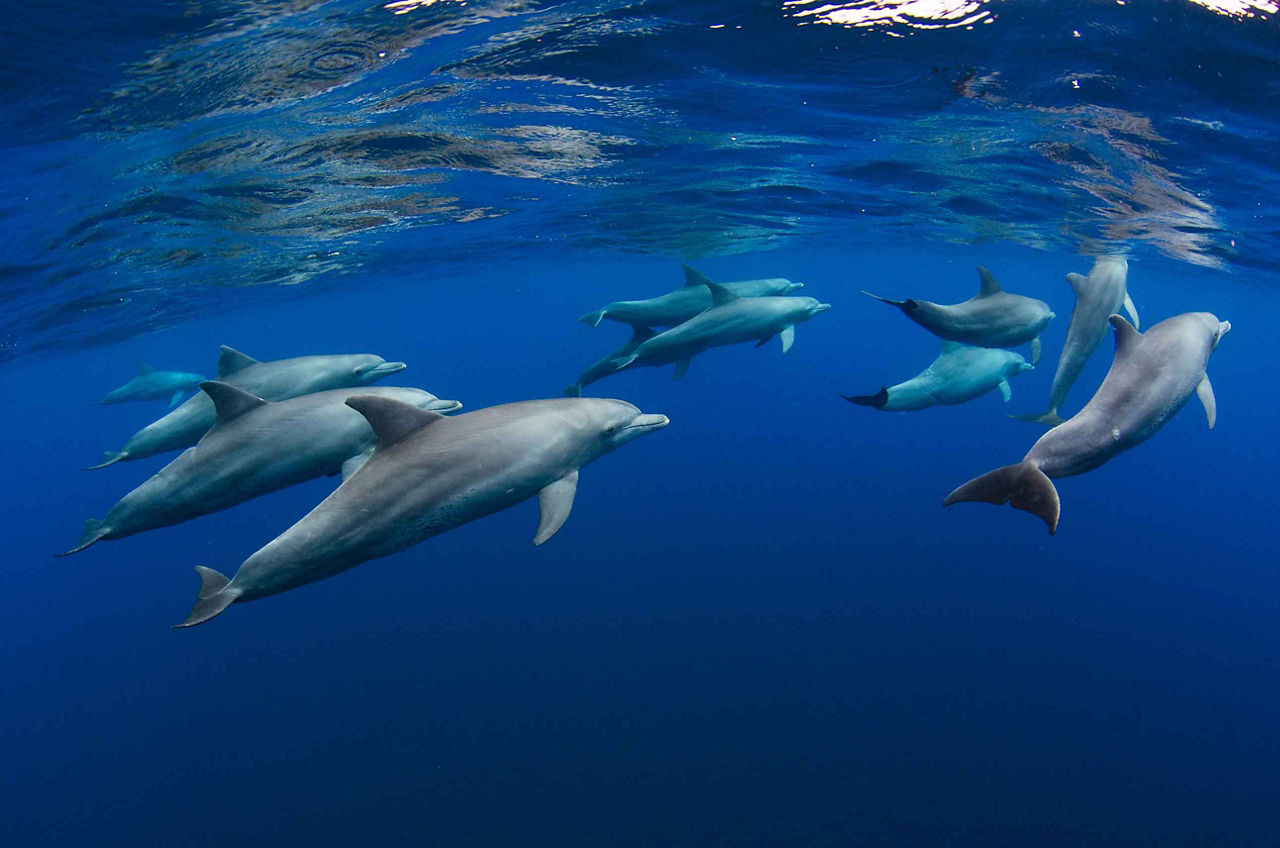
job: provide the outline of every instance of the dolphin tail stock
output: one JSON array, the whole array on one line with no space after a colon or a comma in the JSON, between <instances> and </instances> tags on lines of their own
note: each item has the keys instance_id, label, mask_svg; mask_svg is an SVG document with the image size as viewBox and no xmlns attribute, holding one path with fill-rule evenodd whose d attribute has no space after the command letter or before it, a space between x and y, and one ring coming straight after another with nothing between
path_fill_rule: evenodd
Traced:
<instances>
[{"instance_id":1,"label":"dolphin tail stock","mask_svg":"<svg viewBox=\"0 0 1280 848\"><path fill-rule=\"evenodd\" d=\"M201 586L198 592L197 600L188 618L172 627L179 628L191 627L205 622L217 616L239 597L240 591L229 589L230 580L219 572L198 564L195 568L201 579Z\"/></svg>"},{"instance_id":2,"label":"dolphin tail stock","mask_svg":"<svg viewBox=\"0 0 1280 848\"><path fill-rule=\"evenodd\" d=\"M1066 419L1063 419L1058 413L1056 408L1053 408L1042 414L1010 414L1006 416L1012 419L1042 424L1047 427L1052 428L1064 423Z\"/></svg>"},{"instance_id":3,"label":"dolphin tail stock","mask_svg":"<svg viewBox=\"0 0 1280 848\"><path fill-rule=\"evenodd\" d=\"M110 451L105 453L105 457L104 461L96 465L90 466L85 470L95 470L107 467L128 458L128 454L125 450L116 452Z\"/></svg>"},{"instance_id":4,"label":"dolphin tail stock","mask_svg":"<svg viewBox=\"0 0 1280 848\"><path fill-rule=\"evenodd\" d=\"M600 309L581 316L576 320L591 327L597 327L605 315L607 309Z\"/></svg>"},{"instance_id":5,"label":"dolphin tail stock","mask_svg":"<svg viewBox=\"0 0 1280 848\"><path fill-rule=\"evenodd\" d=\"M103 521L95 519L87 519L84 524L84 529L79 543L74 547L66 551L56 554L57 557L64 557L83 550L106 536L106 531L102 529Z\"/></svg>"},{"instance_id":6,"label":"dolphin tail stock","mask_svg":"<svg viewBox=\"0 0 1280 848\"><path fill-rule=\"evenodd\" d=\"M943 501L943 506L949 506L955 503L977 501L999 505L1008 502L1014 508L1029 512L1041 518L1048 526L1050 534L1055 534L1060 514L1060 503L1057 491L1049 477L1031 462L1025 461L996 469L971 480L951 492Z\"/></svg>"},{"instance_id":7,"label":"dolphin tail stock","mask_svg":"<svg viewBox=\"0 0 1280 848\"><path fill-rule=\"evenodd\" d=\"M879 392L873 395L851 396L842 394L841 397L853 404L872 407L878 409L882 409L887 405L888 399L887 387L882 387Z\"/></svg>"}]
</instances>

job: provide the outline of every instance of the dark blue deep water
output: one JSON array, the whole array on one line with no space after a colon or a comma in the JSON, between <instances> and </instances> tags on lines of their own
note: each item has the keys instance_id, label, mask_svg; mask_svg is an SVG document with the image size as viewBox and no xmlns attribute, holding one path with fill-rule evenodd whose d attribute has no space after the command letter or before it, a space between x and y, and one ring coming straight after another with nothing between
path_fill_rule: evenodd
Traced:
<instances>
[{"instance_id":1,"label":"dark blue deep water","mask_svg":"<svg viewBox=\"0 0 1280 848\"><path fill-rule=\"evenodd\" d=\"M4 442L0 844L18 846L427 845L431 846L1280 845L1280 583L1275 552L1280 280L1280 13L1274 0L999 2L968 0L545 2L518 0L126 0L122 3L5 5L0 45L0 438ZM621 323L588 328L573 319L614 299L654 296L680 286L684 262L719 280L785 276L834 307L797 328L795 348L728 346L700 355L678 383L667 368L623 372L589 388L669 416L672 424L584 468L572 517L554 540L533 548L537 503L528 502L330 579L246 605L193 630L171 630L195 600L197 563L228 573L325 498L337 480L319 479L212 515L53 559L172 455L84 471L164 410L164 403L94 404L144 360L159 368L212 374L223 343L263 360L315 353L372 352L410 365L387 382L462 400L468 409L558 394L583 368L628 338ZM1073 302L1064 277L1106 252L1129 256L1129 289L1146 326L1186 311L1211 311L1235 326L1209 363L1219 410L1212 432L1195 398L1150 441L1089 474L1062 479L1059 531L1008 507L939 504L955 485L1022 456L1042 431L1003 413L1042 411ZM977 291L976 264L1055 309L1040 368L1014 379L1010 404L994 391L962 406L884 414L842 401L914 375L937 354L937 340L858 290L953 303ZM1108 338L1076 384L1063 413L1078 411L1111 365Z\"/></svg>"}]
</instances>

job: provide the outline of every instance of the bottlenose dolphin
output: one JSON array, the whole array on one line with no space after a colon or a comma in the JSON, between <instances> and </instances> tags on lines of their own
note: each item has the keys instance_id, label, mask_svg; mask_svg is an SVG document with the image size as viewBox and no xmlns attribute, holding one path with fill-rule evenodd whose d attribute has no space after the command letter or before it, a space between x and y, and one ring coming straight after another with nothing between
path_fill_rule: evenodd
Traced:
<instances>
[{"instance_id":1,"label":"bottlenose dolphin","mask_svg":"<svg viewBox=\"0 0 1280 848\"><path fill-rule=\"evenodd\" d=\"M1038 363L1041 351L1039 335L1055 316L1046 303L1036 299L1004 292L988 270L979 265L978 270L981 282L980 292L971 299L957 304L941 305L928 301L911 299L896 301L864 291L869 297L900 308L908 318L943 339L988 348L1007 348L1030 342L1032 365Z\"/></svg>"},{"instance_id":2,"label":"bottlenose dolphin","mask_svg":"<svg viewBox=\"0 0 1280 848\"><path fill-rule=\"evenodd\" d=\"M712 347L757 340L759 346L775 335L780 335L784 354L794 343L795 325L829 309L830 305L808 297L762 296L745 298L718 284L709 283L705 286L711 291L713 305L682 324L652 337L638 345L634 351L613 361L617 371L632 366L657 366L676 363L674 379L679 379L687 370L692 356Z\"/></svg>"},{"instance_id":3,"label":"bottlenose dolphin","mask_svg":"<svg viewBox=\"0 0 1280 848\"><path fill-rule=\"evenodd\" d=\"M673 292L646 300L613 302L598 310L580 317L579 321L595 327L603 318L646 327L673 327L690 319L712 305L712 300L706 285L711 282L705 275L684 264L686 282L684 287ZM795 283L782 277L724 283L719 284L741 297L753 297L769 295L782 295L803 287L803 283Z\"/></svg>"},{"instance_id":4,"label":"bottlenose dolphin","mask_svg":"<svg viewBox=\"0 0 1280 848\"><path fill-rule=\"evenodd\" d=\"M623 345L592 365L578 377L576 382L564 390L564 395L570 397L580 397L584 387L604 377L614 373L618 370L614 362L631 354L640 344L658 334L651 328L637 325L632 328L633 332L630 340Z\"/></svg>"},{"instance_id":5,"label":"bottlenose dolphin","mask_svg":"<svg viewBox=\"0 0 1280 848\"><path fill-rule=\"evenodd\" d=\"M197 625L221 613L231 602L255 600L328 577L366 561L401 551L431 537L538 495L541 517L533 544L542 544L557 532L570 514L581 467L641 435L667 426L666 416L642 414L635 406L618 400L581 398L525 401L488 408L450 418L386 398L355 395L346 403L366 417L378 440L370 459L306 516L246 560L231 580L204 566L195 567L202 581L194 609L180 627Z\"/></svg>"},{"instance_id":6,"label":"bottlenose dolphin","mask_svg":"<svg viewBox=\"0 0 1280 848\"><path fill-rule=\"evenodd\" d=\"M100 400L99 404L111 404L142 400L169 400L169 408L176 406L185 393L194 389L207 379L203 376L195 373L168 371L157 371L142 361L137 361L138 374L125 384L111 391Z\"/></svg>"},{"instance_id":7,"label":"bottlenose dolphin","mask_svg":"<svg viewBox=\"0 0 1280 848\"><path fill-rule=\"evenodd\" d=\"M354 395L378 396L442 414L462 407L458 401L442 400L418 388L364 387L329 390L271 403L225 383L210 381L201 386L216 407L216 423L195 445L119 501L102 521L88 519L80 544L60 556L75 553L102 539L116 539L190 520L311 479L338 473L349 476L365 458L364 452L373 448L374 434L363 417L344 402Z\"/></svg>"},{"instance_id":8,"label":"bottlenose dolphin","mask_svg":"<svg viewBox=\"0 0 1280 848\"><path fill-rule=\"evenodd\" d=\"M378 356L369 354L308 356L265 362L261 362L224 345L219 360L217 380L269 401L277 401L328 389L369 385L406 367L403 362L387 362ZM214 405L206 394L200 392L166 415L134 434L120 452L107 452L105 461L90 468L97 469L122 461L130 461L194 445L215 422Z\"/></svg>"},{"instance_id":9,"label":"bottlenose dolphin","mask_svg":"<svg viewBox=\"0 0 1280 848\"><path fill-rule=\"evenodd\" d=\"M1098 257L1087 278L1075 273L1067 273L1067 280L1076 295L1065 342L1052 383L1049 411L1040 415L1013 415L1009 417L1055 426L1064 422L1058 411L1065 398L1087 361L1107 334L1109 316L1123 308L1130 314L1134 328L1140 327L1136 309L1126 290L1127 274L1127 261L1119 257Z\"/></svg>"},{"instance_id":10,"label":"bottlenose dolphin","mask_svg":"<svg viewBox=\"0 0 1280 848\"><path fill-rule=\"evenodd\" d=\"M876 395L856 396L841 395L849 402L886 411L914 411L938 405L958 404L976 398L998 386L1006 402L1011 398L1011 391L1008 380L1024 371L1035 368L1018 354L1007 350L970 347L944 340L941 354L921 373L906 382L882 389Z\"/></svg>"},{"instance_id":11,"label":"bottlenose dolphin","mask_svg":"<svg viewBox=\"0 0 1280 848\"><path fill-rule=\"evenodd\" d=\"M996 504L1009 502L1013 507L1033 513L1045 521L1051 534L1055 532L1060 512L1059 496L1050 479L1084 473L1148 439L1196 393L1204 406L1211 430L1216 422L1216 402L1206 370L1207 361L1231 325L1206 312L1182 314L1156 324L1143 335L1118 315L1110 316L1116 346L1114 362L1099 389L1079 413L1041 436L1020 463L993 470L960 486L945 498L943 506L966 501L981 501Z\"/></svg>"}]
</instances>

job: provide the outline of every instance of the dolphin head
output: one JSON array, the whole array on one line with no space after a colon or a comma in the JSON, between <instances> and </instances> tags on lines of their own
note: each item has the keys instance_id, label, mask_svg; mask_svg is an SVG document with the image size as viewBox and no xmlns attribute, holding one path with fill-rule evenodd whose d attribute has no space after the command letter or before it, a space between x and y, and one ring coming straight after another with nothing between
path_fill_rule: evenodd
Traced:
<instances>
[{"instance_id":1,"label":"dolphin head","mask_svg":"<svg viewBox=\"0 0 1280 848\"><path fill-rule=\"evenodd\" d=\"M589 432L597 434L587 451L590 455L588 461L615 449L645 434L664 428L670 421L664 414L644 414L635 406L624 401L604 398L576 398L574 404L584 419L581 424Z\"/></svg>"},{"instance_id":2,"label":"dolphin head","mask_svg":"<svg viewBox=\"0 0 1280 848\"><path fill-rule=\"evenodd\" d=\"M1231 330L1231 323L1228 321L1218 321L1217 317L1211 315L1210 317L1219 324L1216 329L1216 335L1213 344L1214 350L1223 337Z\"/></svg>"},{"instance_id":3,"label":"dolphin head","mask_svg":"<svg viewBox=\"0 0 1280 848\"><path fill-rule=\"evenodd\" d=\"M804 284L800 282L795 282L787 281L786 285L783 289L783 293L787 294L803 288Z\"/></svg>"},{"instance_id":4,"label":"dolphin head","mask_svg":"<svg viewBox=\"0 0 1280 848\"><path fill-rule=\"evenodd\" d=\"M826 311L831 308L831 304L821 302L811 297L797 297L799 310L805 319Z\"/></svg>"},{"instance_id":5,"label":"dolphin head","mask_svg":"<svg viewBox=\"0 0 1280 848\"><path fill-rule=\"evenodd\" d=\"M359 354L341 357L342 361L340 367L349 368L358 381L357 385L368 385L374 383L383 378L404 370L407 366L402 362L388 362L379 356L370 354Z\"/></svg>"}]
</instances>

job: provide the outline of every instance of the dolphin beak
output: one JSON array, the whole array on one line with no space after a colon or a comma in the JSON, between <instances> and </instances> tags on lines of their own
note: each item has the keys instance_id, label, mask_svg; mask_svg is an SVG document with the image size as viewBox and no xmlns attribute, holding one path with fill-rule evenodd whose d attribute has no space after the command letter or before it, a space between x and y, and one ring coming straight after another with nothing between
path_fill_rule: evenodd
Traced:
<instances>
[{"instance_id":1,"label":"dolphin beak","mask_svg":"<svg viewBox=\"0 0 1280 848\"><path fill-rule=\"evenodd\" d=\"M398 362L384 362L369 369L366 374L379 377L388 376L407 369L406 363L397 361Z\"/></svg>"},{"instance_id":2,"label":"dolphin beak","mask_svg":"<svg viewBox=\"0 0 1280 848\"><path fill-rule=\"evenodd\" d=\"M454 400L436 399L428 404L426 408L430 411L436 412L444 414L456 411L464 407L461 402Z\"/></svg>"},{"instance_id":3,"label":"dolphin beak","mask_svg":"<svg viewBox=\"0 0 1280 848\"><path fill-rule=\"evenodd\" d=\"M800 282L791 282L787 292L795 291L800 289L804 287L804 283Z\"/></svg>"},{"instance_id":4,"label":"dolphin beak","mask_svg":"<svg viewBox=\"0 0 1280 848\"><path fill-rule=\"evenodd\" d=\"M669 418L661 414L641 414L635 418L632 424L623 429L627 431L639 430L641 434L661 429L665 427L669 424Z\"/></svg>"},{"instance_id":5,"label":"dolphin beak","mask_svg":"<svg viewBox=\"0 0 1280 848\"><path fill-rule=\"evenodd\" d=\"M818 314L826 311L831 308L831 304L824 303L820 303L812 309L812 314Z\"/></svg>"}]
</instances>

